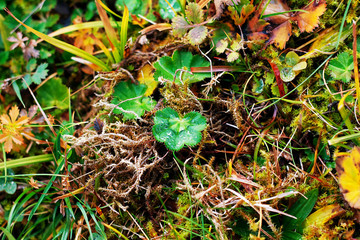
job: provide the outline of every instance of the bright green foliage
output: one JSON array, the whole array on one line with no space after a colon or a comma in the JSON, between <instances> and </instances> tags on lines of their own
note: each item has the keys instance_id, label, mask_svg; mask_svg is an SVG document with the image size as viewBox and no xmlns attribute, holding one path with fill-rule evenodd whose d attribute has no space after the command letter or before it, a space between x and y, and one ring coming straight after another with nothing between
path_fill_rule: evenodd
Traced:
<instances>
[{"instance_id":1,"label":"bright green foliage","mask_svg":"<svg viewBox=\"0 0 360 240\"><path fill-rule=\"evenodd\" d=\"M48 65L47 63L43 63L39 65L36 70L33 74L29 74L25 75L24 80L26 81L27 85L30 85L31 83L40 84L42 80L46 78L48 74L48 68L47 70ZM24 81L22 87L25 88L27 88L26 83L25 85Z\"/></svg>"},{"instance_id":2,"label":"bright green foliage","mask_svg":"<svg viewBox=\"0 0 360 240\"><path fill-rule=\"evenodd\" d=\"M207 67L211 64L202 57L203 56L198 55L194 55L190 52L179 51L175 51L172 57L165 56L159 59L154 65L156 70L154 74L154 79L158 80L159 77L163 77L163 78L171 81L174 79L175 73L178 69L182 69L186 71L177 71L176 76L175 82L180 85L180 79L184 84L185 82L192 83L201 81L206 78L211 76L210 73L195 73L191 74L190 71L191 67Z\"/></svg>"},{"instance_id":3,"label":"bright green foliage","mask_svg":"<svg viewBox=\"0 0 360 240\"><path fill-rule=\"evenodd\" d=\"M161 17L165 19L171 19L175 16L175 12L174 14L173 9L177 12L180 12L181 10L180 4L179 4L178 0L168 0L168 1L172 7L172 9L169 5L165 0L159 0L159 8L160 8L159 12Z\"/></svg>"},{"instance_id":4,"label":"bright green foliage","mask_svg":"<svg viewBox=\"0 0 360 240\"><path fill-rule=\"evenodd\" d=\"M14 182L12 177L8 177L14 175L14 171L11 169L7 169L7 177L5 182L5 178L3 177L0 178L0 191L4 191L9 194L14 194L17 188L17 184ZM5 176L4 172L2 175L3 176Z\"/></svg>"},{"instance_id":5,"label":"bright green foliage","mask_svg":"<svg viewBox=\"0 0 360 240\"><path fill-rule=\"evenodd\" d=\"M51 107L55 106L60 109L67 109L69 106L69 94L68 90L66 86L62 84L62 82L60 78L53 78L46 82L37 92L37 98L40 103L42 107Z\"/></svg>"},{"instance_id":6,"label":"bright green foliage","mask_svg":"<svg viewBox=\"0 0 360 240\"><path fill-rule=\"evenodd\" d=\"M341 80L346 83L350 81L351 79L352 71L354 68L353 57L349 54L345 52L338 54L337 58L333 59L329 62L329 69L331 70L331 74L335 79L340 80Z\"/></svg>"},{"instance_id":7,"label":"bright green foliage","mask_svg":"<svg viewBox=\"0 0 360 240\"><path fill-rule=\"evenodd\" d=\"M189 29L191 29L186 36L189 41L192 45L198 45L202 43L205 39L207 35L208 31L205 26L197 26L195 25L204 22L204 18L202 10L198 4L192 2L187 5L185 13L187 20L181 16L174 17L172 21L173 34L179 37L183 37Z\"/></svg>"},{"instance_id":8,"label":"bright green foliage","mask_svg":"<svg viewBox=\"0 0 360 240\"><path fill-rule=\"evenodd\" d=\"M286 212L289 214L297 218L298 219L291 218L286 216L284 219L283 227L284 232L288 232L288 231L292 232L295 228L298 232L302 232L302 228L303 228L302 224L311 212L318 198L319 191L318 189L314 189L305 194L306 198L305 198L301 196L293 206Z\"/></svg>"},{"instance_id":9,"label":"bright green foliage","mask_svg":"<svg viewBox=\"0 0 360 240\"><path fill-rule=\"evenodd\" d=\"M148 86L141 84L134 84L129 81L127 82L121 82L117 84L114 88L113 99L110 103L118 105L113 111L114 113L119 114L123 114L124 120L140 118L146 111L150 111L156 106L156 101L144 96Z\"/></svg>"},{"instance_id":10,"label":"bright green foliage","mask_svg":"<svg viewBox=\"0 0 360 240\"><path fill-rule=\"evenodd\" d=\"M206 128L206 118L197 112L193 112L187 113L184 117L180 117L176 111L171 108L166 108L160 111L157 111L154 120L153 133L156 140L160 142L164 142L166 146L169 150L176 151L180 150L186 145L191 147L194 146L200 142L202 137L201 131Z\"/></svg>"}]
</instances>

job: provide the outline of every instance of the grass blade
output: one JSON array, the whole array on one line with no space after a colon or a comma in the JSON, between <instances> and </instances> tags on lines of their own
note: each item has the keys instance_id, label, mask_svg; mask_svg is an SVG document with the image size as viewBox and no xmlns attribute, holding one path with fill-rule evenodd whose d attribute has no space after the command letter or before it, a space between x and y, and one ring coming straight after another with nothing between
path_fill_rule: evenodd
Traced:
<instances>
[{"instance_id":1,"label":"grass blade","mask_svg":"<svg viewBox=\"0 0 360 240\"><path fill-rule=\"evenodd\" d=\"M12 168L29 165L32 164L44 162L54 160L53 155L49 154L46 154L37 156L22 158L14 160L6 161L6 164L5 162L1 162L0 165L0 170L2 170L6 168Z\"/></svg>"},{"instance_id":2,"label":"grass blade","mask_svg":"<svg viewBox=\"0 0 360 240\"><path fill-rule=\"evenodd\" d=\"M105 11L99 3L98 1L94 1L96 2L96 6L98 10L100 17L104 25L105 31L107 36L109 40L109 42L113 51L113 55L115 59L116 62L120 62L121 61L121 57L118 50L120 47L120 43L118 39L114 28L111 26L110 21Z\"/></svg>"},{"instance_id":3,"label":"grass blade","mask_svg":"<svg viewBox=\"0 0 360 240\"><path fill-rule=\"evenodd\" d=\"M2 227L0 227L0 230L2 230L4 234L8 237L9 240L16 240L12 234L6 229Z\"/></svg>"},{"instance_id":4,"label":"grass blade","mask_svg":"<svg viewBox=\"0 0 360 240\"><path fill-rule=\"evenodd\" d=\"M17 18L6 8L4 10L10 15L18 22L21 24L28 30L39 37L51 44L63 50L80 57L98 66L103 70L105 71L109 71L112 69L99 59L93 56L85 51L65 42L62 41L48 36L30 27L23 23Z\"/></svg>"},{"instance_id":5,"label":"grass blade","mask_svg":"<svg viewBox=\"0 0 360 240\"><path fill-rule=\"evenodd\" d=\"M79 208L83 215L85 220L88 227L89 232L90 236L90 239L94 239L93 236L91 229L91 228L87 215L85 210L81 204L82 203L78 202L76 204Z\"/></svg>"},{"instance_id":6,"label":"grass blade","mask_svg":"<svg viewBox=\"0 0 360 240\"><path fill-rule=\"evenodd\" d=\"M37 203L30 213L28 218L28 222L30 222L31 219L35 213L42 202L46 196L47 193L50 189L54 180L55 180L56 176L57 175L54 175L50 180L48 184L44 190L43 194L42 194ZM64 159L63 159L57 168L54 173L55 174L58 174L63 167L64 163Z\"/></svg>"},{"instance_id":7,"label":"grass blade","mask_svg":"<svg viewBox=\"0 0 360 240\"><path fill-rule=\"evenodd\" d=\"M123 14L123 17L121 25L120 38L120 53L122 60L124 57L125 52L125 48L127 41L127 35L129 19L129 11L126 5L125 6Z\"/></svg>"}]
</instances>

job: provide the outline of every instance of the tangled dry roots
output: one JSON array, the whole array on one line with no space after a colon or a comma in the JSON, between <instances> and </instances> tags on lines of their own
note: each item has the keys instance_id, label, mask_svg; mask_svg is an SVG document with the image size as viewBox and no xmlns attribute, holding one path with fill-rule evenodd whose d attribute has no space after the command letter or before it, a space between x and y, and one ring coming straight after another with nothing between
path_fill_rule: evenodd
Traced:
<instances>
[{"instance_id":1,"label":"tangled dry roots","mask_svg":"<svg viewBox=\"0 0 360 240\"><path fill-rule=\"evenodd\" d=\"M133 122L131 126L120 122L108 124L104 123L102 133L98 134L96 131L86 130L82 136L75 138L67 135L67 139L73 148L81 149L83 153L84 164L82 164L84 171L82 177L87 186L90 191L93 190L95 179L100 176L100 185L96 190L99 195L107 200L114 199L121 202L120 208L126 208L126 204L123 205L126 200L132 192L138 193L141 190L145 190L152 186L151 184L157 176L159 171L153 171L160 168L159 164L164 157L160 157L156 149L156 142L152 135L151 126L144 121L141 126Z\"/></svg>"}]
</instances>

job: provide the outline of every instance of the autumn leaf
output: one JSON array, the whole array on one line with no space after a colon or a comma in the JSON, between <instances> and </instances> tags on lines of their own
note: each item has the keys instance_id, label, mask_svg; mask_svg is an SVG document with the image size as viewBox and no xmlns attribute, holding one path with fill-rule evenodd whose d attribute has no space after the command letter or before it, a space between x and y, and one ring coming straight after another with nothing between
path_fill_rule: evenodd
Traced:
<instances>
[{"instance_id":1,"label":"autumn leaf","mask_svg":"<svg viewBox=\"0 0 360 240\"><path fill-rule=\"evenodd\" d=\"M282 13L282 14L271 16L264 19L267 21L269 21L275 24L281 24L290 19L290 13L288 12L290 9L286 3L280 0L273 0L267 5L266 6L267 1L264 1L263 5L267 7L266 8L263 13L264 16L269 15L275 14Z\"/></svg>"},{"instance_id":2,"label":"autumn leaf","mask_svg":"<svg viewBox=\"0 0 360 240\"><path fill-rule=\"evenodd\" d=\"M274 43L275 46L280 49L284 49L287 41L288 41L292 33L291 29L292 29L291 23L288 21L286 21L274 29L271 34L269 41L270 44Z\"/></svg>"},{"instance_id":3,"label":"autumn leaf","mask_svg":"<svg viewBox=\"0 0 360 240\"><path fill-rule=\"evenodd\" d=\"M15 151L19 151L24 144L24 137L30 140L36 140L32 132L31 133L31 128L26 126L33 123L38 123L43 122L38 119L32 121L31 118L35 115L36 109L31 107L28 114L24 109L20 112L16 105L10 109L9 114L4 114L0 116L1 123L0 128L1 133L0 136L0 143L4 143L4 147L6 152Z\"/></svg>"},{"instance_id":4,"label":"autumn leaf","mask_svg":"<svg viewBox=\"0 0 360 240\"><path fill-rule=\"evenodd\" d=\"M295 16L294 20L297 21L299 27L301 32L311 32L318 26L319 22L319 17L325 12L326 8L327 5L325 0L321 0L319 1L314 1L304 8L302 9L306 11L307 12L300 12Z\"/></svg>"},{"instance_id":5,"label":"autumn leaf","mask_svg":"<svg viewBox=\"0 0 360 240\"><path fill-rule=\"evenodd\" d=\"M13 106L9 112L9 115L6 114L0 115L1 125L0 127L2 134L0 134L0 142L5 144L4 145L5 149L6 152L10 152L13 148L17 150L18 150L20 145L21 146L24 142L24 141L22 133L25 129L24 125L29 123L29 119L27 116L23 116L19 118L18 119L19 114L19 110L17 106Z\"/></svg>"},{"instance_id":6,"label":"autumn leaf","mask_svg":"<svg viewBox=\"0 0 360 240\"><path fill-rule=\"evenodd\" d=\"M300 11L293 13L288 12L291 10L286 3L280 0L272 0L268 5L264 4L266 8L264 11L264 16L269 15L271 16L265 18L265 20L270 22L278 26L273 29L270 36L269 43L274 43L274 45L280 49L284 49L287 42L292 34L292 30L291 21L296 22L301 32L312 32L314 28L318 26L319 21L319 17L325 12L326 8L326 0L314 1L306 6Z\"/></svg>"},{"instance_id":7,"label":"autumn leaf","mask_svg":"<svg viewBox=\"0 0 360 240\"><path fill-rule=\"evenodd\" d=\"M102 34L98 33L98 29L93 29L89 28L87 29L81 29L70 34L69 35L70 37L75 38L74 41L74 46L82 49L91 54L94 52L94 47L96 43L94 39L90 36L93 34L96 38L98 36L99 39L101 39L101 35ZM81 24L82 20L80 16L78 16L73 20L73 24Z\"/></svg>"},{"instance_id":8,"label":"autumn leaf","mask_svg":"<svg viewBox=\"0 0 360 240\"><path fill-rule=\"evenodd\" d=\"M339 153L336 162L336 168L338 175L340 189L345 199L351 207L355 208L360 209L360 147L356 147L349 153Z\"/></svg>"},{"instance_id":9,"label":"autumn leaf","mask_svg":"<svg viewBox=\"0 0 360 240\"><path fill-rule=\"evenodd\" d=\"M154 69L150 66L152 65L147 64L141 68L138 75L138 79L139 83L143 84L147 86L147 89L144 95L146 96L150 96L156 88L158 84L158 82L154 79L153 75L154 75L153 71Z\"/></svg>"}]
</instances>

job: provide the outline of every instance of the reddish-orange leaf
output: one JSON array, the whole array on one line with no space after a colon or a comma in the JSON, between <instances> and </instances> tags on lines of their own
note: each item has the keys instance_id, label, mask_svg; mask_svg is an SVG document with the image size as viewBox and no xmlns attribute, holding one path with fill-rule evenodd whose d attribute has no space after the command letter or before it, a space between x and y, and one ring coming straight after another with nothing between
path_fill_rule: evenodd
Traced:
<instances>
[{"instance_id":1,"label":"reddish-orange leaf","mask_svg":"<svg viewBox=\"0 0 360 240\"><path fill-rule=\"evenodd\" d=\"M273 43L280 49L284 49L287 41L288 41L292 33L292 29L291 24L289 21L286 21L274 29L271 34L269 41L270 44Z\"/></svg>"},{"instance_id":2,"label":"reddish-orange leaf","mask_svg":"<svg viewBox=\"0 0 360 240\"><path fill-rule=\"evenodd\" d=\"M299 12L299 14L294 17L294 20L297 21L299 27L301 32L312 32L318 25L319 21L319 17L324 13L326 9L326 5L327 5L325 0L316 0L318 1L314 1L303 9L304 10L308 12Z\"/></svg>"}]
</instances>

